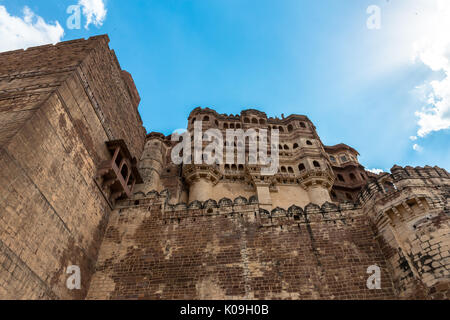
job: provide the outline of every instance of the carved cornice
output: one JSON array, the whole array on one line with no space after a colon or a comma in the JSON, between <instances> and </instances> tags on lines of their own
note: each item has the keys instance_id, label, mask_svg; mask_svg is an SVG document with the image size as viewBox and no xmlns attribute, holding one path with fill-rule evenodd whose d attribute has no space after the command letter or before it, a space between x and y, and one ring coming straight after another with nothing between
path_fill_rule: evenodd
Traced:
<instances>
[{"instance_id":1,"label":"carved cornice","mask_svg":"<svg viewBox=\"0 0 450 320\"><path fill-rule=\"evenodd\" d=\"M203 164L199 165L193 164L185 165L184 164L182 174L188 184L191 184L200 179L204 179L210 181L214 184L217 184L222 177L222 174L218 166Z\"/></svg>"},{"instance_id":2,"label":"carved cornice","mask_svg":"<svg viewBox=\"0 0 450 320\"><path fill-rule=\"evenodd\" d=\"M326 170L314 169L316 170L306 170L302 172L300 177L298 180L301 185L307 190L310 188L318 185L324 187L330 191L334 183L334 175L330 171Z\"/></svg>"}]
</instances>

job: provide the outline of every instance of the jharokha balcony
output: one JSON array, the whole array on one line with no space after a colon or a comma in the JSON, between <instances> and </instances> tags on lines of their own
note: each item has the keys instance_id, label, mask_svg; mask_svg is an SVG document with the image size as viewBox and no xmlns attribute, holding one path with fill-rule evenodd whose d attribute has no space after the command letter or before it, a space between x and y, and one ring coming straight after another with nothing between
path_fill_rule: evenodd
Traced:
<instances>
[{"instance_id":1,"label":"jharokha balcony","mask_svg":"<svg viewBox=\"0 0 450 320\"><path fill-rule=\"evenodd\" d=\"M113 207L117 200L124 198L130 198L132 197L135 184L143 183L142 177L141 177L137 168L137 159L132 157L124 141L123 140L107 141L106 144L112 159L103 161L100 165L96 176L96 180L106 198L112 207Z\"/></svg>"}]
</instances>

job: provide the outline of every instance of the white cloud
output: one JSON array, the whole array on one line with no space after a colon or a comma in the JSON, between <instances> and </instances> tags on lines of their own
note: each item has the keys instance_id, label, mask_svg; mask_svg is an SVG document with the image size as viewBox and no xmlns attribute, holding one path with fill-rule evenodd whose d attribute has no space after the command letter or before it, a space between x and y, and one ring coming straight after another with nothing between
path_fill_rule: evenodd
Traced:
<instances>
[{"instance_id":1,"label":"white cloud","mask_svg":"<svg viewBox=\"0 0 450 320\"><path fill-rule=\"evenodd\" d=\"M420 145L416 144L414 144L413 147L414 150L418 152L422 152L423 150L423 149Z\"/></svg>"},{"instance_id":2,"label":"white cloud","mask_svg":"<svg viewBox=\"0 0 450 320\"><path fill-rule=\"evenodd\" d=\"M380 174L384 172L384 170L380 169L369 169L366 171L368 171L375 174Z\"/></svg>"},{"instance_id":3,"label":"white cloud","mask_svg":"<svg viewBox=\"0 0 450 320\"><path fill-rule=\"evenodd\" d=\"M434 13L427 17L432 23L432 27L425 32L422 33L420 38L414 43L414 59L424 64L432 70L441 72L444 76L442 80L436 80L427 82L422 86L425 92L425 101L426 105L419 111L415 113L418 118L419 129L417 135L422 138L435 131L445 130L450 128L450 38L448 34L450 29L450 1L446 0L434 0L430 2L434 9ZM414 150L421 148L416 144Z\"/></svg>"},{"instance_id":4,"label":"white cloud","mask_svg":"<svg viewBox=\"0 0 450 320\"><path fill-rule=\"evenodd\" d=\"M45 22L43 18L34 14L28 7L24 7L23 12L23 17L19 17L10 15L5 7L0 5L0 52L26 48L51 43L55 43L60 42L64 34L64 30L57 21L53 24Z\"/></svg>"},{"instance_id":5,"label":"white cloud","mask_svg":"<svg viewBox=\"0 0 450 320\"><path fill-rule=\"evenodd\" d=\"M82 11L85 16L87 20L85 26L86 30L90 26L88 25L93 24L98 27L102 26L106 18L107 12L106 6L104 0L79 0L78 4L82 7Z\"/></svg>"},{"instance_id":6,"label":"white cloud","mask_svg":"<svg viewBox=\"0 0 450 320\"><path fill-rule=\"evenodd\" d=\"M410 140L412 141L416 141L418 139L417 136L410 136Z\"/></svg>"}]
</instances>

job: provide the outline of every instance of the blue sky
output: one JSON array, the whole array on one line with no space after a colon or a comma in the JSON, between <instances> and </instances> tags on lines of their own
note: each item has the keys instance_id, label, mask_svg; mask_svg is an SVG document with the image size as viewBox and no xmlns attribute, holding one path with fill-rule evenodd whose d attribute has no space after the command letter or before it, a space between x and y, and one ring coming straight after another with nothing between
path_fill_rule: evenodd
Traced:
<instances>
[{"instance_id":1,"label":"blue sky","mask_svg":"<svg viewBox=\"0 0 450 320\"><path fill-rule=\"evenodd\" d=\"M8 16L24 19L25 5L34 15L32 24L49 39L68 40L107 33L123 68L132 74L142 98L140 109L146 130L170 134L173 130L185 127L189 111L198 106L215 108L219 113L238 114L242 109L256 108L274 117L294 113L307 115L315 124L324 144L331 145L343 142L357 149L361 155L360 161L368 168L389 169L395 164L416 166L437 165L450 170L450 90L448 52L450 42L446 23L448 11L438 10L431 2L440 0L321 0L315 1L287 0L162 0L104 1L104 10L96 11L101 0L0 0ZM88 13L81 16L82 28L70 30L67 26L67 7L79 1L87 7L93 5L92 23L85 29ZM369 29L366 24L370 15L366 11L371 4L380 7L381 29ZM60 29L37 28L38 15L49 27L59 23ZM8 38L8 28L0 23L0 37ZM23 35L25 47L38 37ZM431 38L434 42L428 43L420 40ZM445 22L431 25L440 18Z\"/></svg>"}]
</instances>

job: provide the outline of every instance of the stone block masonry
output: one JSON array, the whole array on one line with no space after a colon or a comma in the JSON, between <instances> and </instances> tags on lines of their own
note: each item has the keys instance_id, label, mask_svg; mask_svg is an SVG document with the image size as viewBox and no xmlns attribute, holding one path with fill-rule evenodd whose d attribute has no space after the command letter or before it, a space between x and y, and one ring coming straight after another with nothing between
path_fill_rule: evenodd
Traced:
<instances>
[{"instance_id":1,"label":"stone block masonry","mask_svg":"<svg viewBox=\"0 0 450 320\"><path fill-rule=\"evenodd\" d=\"M390 299L395 298L392 282L382 253L367 219L353 206L347 208L334 206L320 208L311 204L304 210L294 206L288 212L278 208L271 213L260 209L257 203L249 204L246 199L240 198L233 202L225 199L217 206L214 202L194 203L188 208L182 204L165 209L163 196L139 200L139 205L118 209L112 213L87 299ZM368 277L367 268L374 264L381 268L381 290L369 290L366 284Z\"/></svg>"},{"instance_id":2,"label":"stone block masonry","mask_svg":"<svg viewBox=\"0 0 450 320\"><path fill-rule=\"evenodd\" d=\"M104 142L119 137L126 141L136 156L141 154L145 138L145 131L129 91L130 79L125 82L114 54L108 47L108 37L102 36L80 40L0 54L0 299L81 299L85 297L111 209L94 179L99 163L110 157ZM66 287L66 268L70 265L78 265L81 269L82 290L69 291Z\"/></svg>"}]
</instances>

